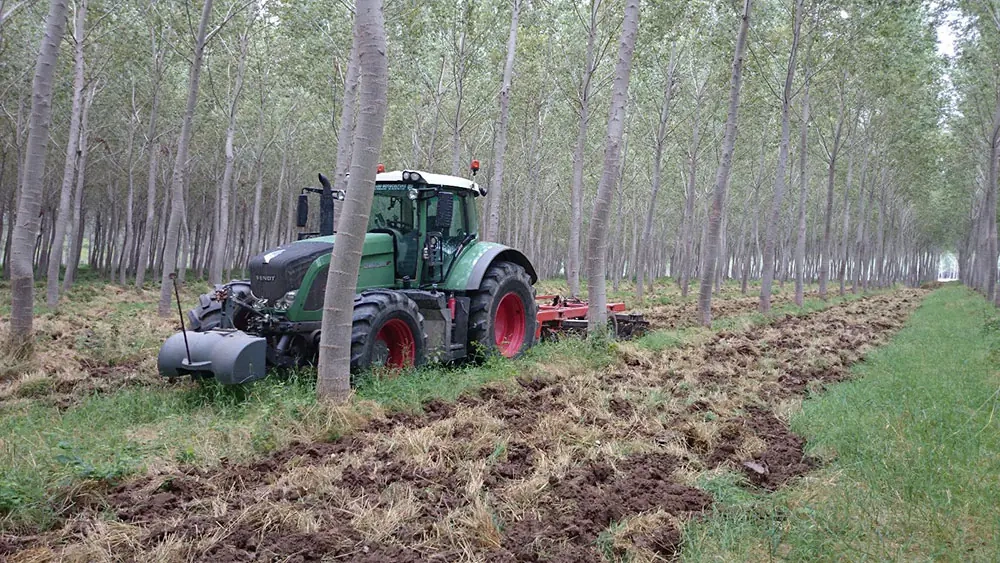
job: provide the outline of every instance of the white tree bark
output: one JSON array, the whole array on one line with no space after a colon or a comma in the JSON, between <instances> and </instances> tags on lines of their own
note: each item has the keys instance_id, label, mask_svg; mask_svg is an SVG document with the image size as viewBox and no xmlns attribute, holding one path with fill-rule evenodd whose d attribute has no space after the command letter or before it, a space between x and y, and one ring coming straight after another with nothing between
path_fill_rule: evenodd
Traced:
<instances>
[{"instance_id":1,"label":"white tree bark","mask_svg":"<svg viewBox=\"0 0 1000 563\"><path fill-rule=\"evenodd\" d=\"M806 75L802 105L802 113L800 126L799 169L799 177L800 187L798 205L798 211L797 234L794 259L795 287L795 305L802 307L804 300L805 252L805 241L807 233L806 210L808 191L808 137L810 102L808 65L803 73Z\"/></svg>"},{"instance_id":2,"label":"white tree bark","mask_svg":"<svg viewBox=\"0 0 1000 563\"><path fill-rule=\"evenodd\" d=\"M199 82L202 62L208 35L208 22L211 17L213 0L205 0L195 40L194 57L190 68L189 83L186 106L178 139L172 176L171 189L172 194L170 212L165 235L165 245L163 253L163 265L158 312L161 317L171 316L172 281L170 277L176 267L179 234L184 206L184 179L187 167L188 153L195 108L197 103Z\"/></svg>"},{"instance_id":3,"label":"white tree bark","mask_svg":"<svg viewBox=\"0 0 1000 563\"><path fill-rule=\"evenodd\" d=\"M224 147L225 155L225 162L222 179L219 187L217 204L219 211L215 241L223 241L228 239L229 231L229 224L230 194L232 187L235 161L234 142L240 96L242 91L247 58L249 47L249 35L251 27L249 24L239 38L239 57L237 70L227 112L228 120ZM209 274L209 283L214 284L222 283L223 272L227 264L228 246L223 244L214 244Z\"/></svg>"},{"instance_id":4,"label":"white tree bark","mask_svg":"<svg viewBox=\"0 0 1000 563\"><path fill-rule=\"evenodd\" d=\"M605 147L604 164L588 234L588 260L587 264L588 286L588 333L595 334L605 331L607 322L606 268L609 217L613 194L619 177L622 159L621 147L624 131L629 82L639 23L639 0L627 0L625 4L624 17L613 81Z\"/></svg>"},{"instance_id":5,"label":"white tree bark","mask_svg":"<svg viewBox=\"0 0 1000 563\"><path fill-rule=\"evenodd\" d=\"M333 182L334 189L346 189L348 182L348 173L352 158L355 126L357 115L357 101L360 72L359 47L357 43L358 39L355 34L349 55L348 66L345 78L343 101L337 140L336 158ZM339 220L341 213L335 213L335 221L334 226L335 232L339 227ZM335 211L341 207L337 206Z\"/></svg>"},{"instance_id":6,"label":"white tree bark","mask_svg":"<svg viewBox=\"0 0 1000 563\"><path fill-rule=\"evenodd\" d=\"M836 165L841 145L843 125L845 118L846 92L841 92L841 96L837 120L829 153L827 188L827 194L824 217L824 225L823 238L820 246L818 277L820 298L826 301L830 263L832 258L831 237L831 230L833 210L836 169ZM846 89L847 74L845 70L843 84Z\"/></svg>"},{"instance_id":7,"label":"white tree bark","mask_svg":"<svg viewBox=\"0 0 1000 563\"><path fill-rule=\"evenodd\" d=\"M388 73L384 19L381 0L357 0L354 28L355 41L358 45L361 79L358 118L353 145L354 149L340 229L332 254L326 286L318 368L317 395L334 401L345 401L350 392L350 355L354 297L364 241L373 197L376 168L382 143L387 103Z\"/></svg>"},{"instance_id":8,"label":"white tree bark","mask_svg":"<svg viewBox=\"0 0 1000 563\"><path fill-rule=\"evenodd\" d=\"M64 245L76 170L77 166L83 91L85 86L84 81L84 29L87 11L87 0L80 0L76 7L73 38L74 44L74 75L71 113L65 163L61 187L58 211L54 227L54 237L49 256L46 290L46 304L51 308L57 307L59 299L59 279L64 253Z\"/></svg>"},{"instance_id":9,"label":"white tree bark","mask_svg":"<svg viewBox=\"0 0 1000 563\"><path fill-rule=\"evenodd\" d=\"M655 208L659 190L662 182L662 157L666 141L673 88L674 74L676 67L677 46L675 42L671 48L670 60L667 73L663 102L661 108L658 126L655 133L651 193L642 233L638 242L636 272L636 299L641 304L644 299L644 289L645 273L648 268L648 248L651 236Z\"/></svg>"},{"instance_id":10,"label":"white tree bark","mask_svg":"<svg viewBox=\"0 0 1000 563\"><path fill-rule=\"evenodd\" d=\"M986 249L987 255L985 261L987 265L986 294L990 300L996 304L1000 304L1000 293L997 289L998 230L996 217L997 211L997 200L998 182L1000 182L1000 92L997 92L996 106L990 130L989 145L989 160L986 193L986 213L987 221L986 225L987 245Z\"/></svg>"},{"instance_id":11,"label":"white tree bark","mask_svg":"<svg viewBox=\"0 0 1000 563\"><path fill-rule=\"evenodd\" d=\"M574 297L580 294L580 271L581 267L580 240L582 227L583 189L583 176L590 115L590 105L592 81L596 70L595 49L598 27L598 14L603 0L591 0L589 24L587 30L587 44L583 72L578 93L579 99L579 120L577 136L573 157L573 165L570 206L571 212L569 246L567 256L566 272L570 293Z\"/></svg>"},{"instance_id":12,"label":"white tree bark","mask_svg":"<svg viewBox=\"0 0 1000 563\"><path fill-rule=\"evenodd\" d=\"M85 92L81 117L78 166L73 205L73 210L70 228L70 251L62 286L63 293L68 292L75 280L76 273L82 253L83 227L83 197L85 185L89 146L88 141L88 129L89 113L96 91L96 84Z\"/></svg>"},{"instance_id":13,"label":"white tree bark","mask_svg":"<svg viewBox=\"0 0 1000 563\"><path fill-rule=\"evenodd\" d=\"M31 113L19 200L11 247L11 287L10 352L31 353L33 318L33 294L34 286L33 257L40 218L45 163L48 141L48 132L51 121L53 76L58 58L59 47L65 28L67 0L51 0L37 57L32 87Z\"/></svg>"},{"instance_id":14,"label":"white tree bark","mask_svg":"<svg viewBox=\"0 0 1000 563\"><path fill-rule=\"evenodd\" d=\"M157 130L157 120L160 101L160 89L163 66L163 50L158 48L156 34L151 32L152 58L152 69L151 78L152 100L147 133L147 140L149 155L149 167L147 181L146 213L136 270L136 277L135 284L137 288L142 288L149 263L155 217L155 209L160 148Z\"/></svg>"},{"instance_id":15,"label":"white tree bark","mask_svg":"<svg viewBox=\"0 0 1000 563\"><path fill-rule=\"evenodd\" d=\"M281 244L282 231L281 226L283 205L286 197L285 187L288 152L287 147L282 147L278 181L276 187L274 215L269 230L269 237L267 243L268 247L274 247Z\"/></svg>"},{"instance_id":16,"label":"white tree bark","mask_svg":"<svg viewBox=\"0 0 1000 563\"><path fill-rule=\"evenodd\" d=\"M743 61L752 5L752 0L745 0L741 23L738 34L732 68L730 96L721 159L717 172L712 203L709 217L706 256L700 287L699 302L700 321L705 326L711 326L711 303L712 291L719 254L719 241L727 190L731 173L733 152L736 138L739 102L742 82Z\"/></svg>"},{"instance_id":17,"label":"white tree bark","mask_svg":"<svg viewBox=\"0 0 1000 563\"><path fill-rule=\"evenodd\" d=\"M765 241L761 274L760 311L766 314L771 310L771 292L775 271L775 257L779 223L786 186L785 176L788 162L790 138L790 109L800 34L803 11L803 0L796 0L793 29L793 38L788 60L786 76L782 98L782 113L781 136L772 203L765 231Z\"/></svg>"},{"instance_id":18,"label":"white tree bark","mask_svg":"<svg viewBox=\"0 0 1000 563\"><path fill-rule=\"evenodd\" d=\"M509 118L509 99L516 48L519 18L522 0L512 0L512 10L510 31L507 44L507 53L503 76L502 86L499 94L500 114L496 137L492 179L490 183L487 201L487 222L483 239L489 241L497 241L499 236L500 214L500 206L504 177L504 163L507 141L507 134Z\"/></svg>"},{"instance_id":19,"label":"white tree bark","mask_svg":"<svg viewBox=\"0 0 1000 563\"><path fill-rule=\"evenodd\" d=\"M134 162L134 149L136 132L139 125L139 113L136 106L135 93L135 86L133 81L132 90L132 110L129 122L129 133L127 167L127 186L125 229L121 250L117 264L119 284L125 286L127 273L132 254L131 249L134 245L134 232L133 228L134 214L135 185Z\"/></svg>"}]
</instances>

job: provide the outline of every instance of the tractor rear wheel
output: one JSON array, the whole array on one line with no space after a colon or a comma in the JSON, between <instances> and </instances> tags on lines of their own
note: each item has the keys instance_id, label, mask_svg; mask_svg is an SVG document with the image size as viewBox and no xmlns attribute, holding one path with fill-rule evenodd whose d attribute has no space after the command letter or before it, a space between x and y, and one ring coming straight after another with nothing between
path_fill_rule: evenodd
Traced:
<instances>
[{"instance_id":1,"label":"tractor rear wheel","mask_svg":"<svg viewBox=\"0 0 1000 563\"><path fill-rule=\"evenodd\" d=\"M537 325L537 309L530 277L522 266L507 262L499 262L490 266L481 282L479 291L471 295L469 338L472 357L481 358L495 353L510 358L519 356L534 344Z\"/></svg>"},{"instance_id":2,"label":"tractor rear wheel","mask_svg":"<svg viewBox=\"0 0 1000 563\"><path fill-rule=\"evenodd\" d=\"M423 318L416 303L405 295L392 291L370 291L362 293L354 308L351 344L351 371L357 373L373 367L384 367L399 369L420 365L424 362L426 351L426 335L423 329Z\"/></svg>"}]
</instances>

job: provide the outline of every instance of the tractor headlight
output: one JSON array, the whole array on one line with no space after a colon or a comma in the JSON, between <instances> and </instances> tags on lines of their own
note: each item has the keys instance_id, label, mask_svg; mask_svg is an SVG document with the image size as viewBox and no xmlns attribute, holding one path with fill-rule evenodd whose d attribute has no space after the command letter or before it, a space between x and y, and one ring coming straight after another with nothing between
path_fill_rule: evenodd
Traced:
<instances>
[{"instance_id":1,"label":"tractor headlight","mask_svg":"<svg viewBox=\"0 0 1000 563\"><path fill-rule=\"evenodd\" d=\"M298 289L289 291L281 298L275 302L275 309L280 310L286 310L291 307L294 302L297 295Z\"/></svg>"}]
</instances>

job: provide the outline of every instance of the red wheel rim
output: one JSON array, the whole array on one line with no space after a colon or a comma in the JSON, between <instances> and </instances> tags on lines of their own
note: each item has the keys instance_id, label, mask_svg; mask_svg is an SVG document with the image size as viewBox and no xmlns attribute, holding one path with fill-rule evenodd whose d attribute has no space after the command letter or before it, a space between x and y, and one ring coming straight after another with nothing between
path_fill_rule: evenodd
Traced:
<instances>
[{"instance_id":1,"label":"red wheel rim","mask_svg":"<svg viewBox=\"0 0 1000 563\"><path fill-rule=\"evenodd\" d=\"M376 344L382 343L386 347L387 353L385 365L394 368L401 368L414 365L416 348L412 332L408 324L400 318L389 320L381 327L376 336Z\"/></svg>"},{"instance_id":2,"label":"red wheel rim","mask_svg":"<svg viewBox=\"0 0 1000 563\"><path fill-rule=\"evenodd\" d=\"M526 317L524 304L519 296L514 291L504 295L498 305L494 325L495 344L498 351L505 357L513 357L519 352L525 340L526 328Z\"/></svg>"}]
</instances>

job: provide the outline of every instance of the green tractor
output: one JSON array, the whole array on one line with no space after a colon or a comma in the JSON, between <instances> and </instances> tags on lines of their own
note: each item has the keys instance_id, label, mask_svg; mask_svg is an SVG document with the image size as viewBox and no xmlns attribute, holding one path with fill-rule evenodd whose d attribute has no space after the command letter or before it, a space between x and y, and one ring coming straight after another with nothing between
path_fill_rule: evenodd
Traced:
<instances>
[{"instance_id":1,"label":"green tractor","mask_svg":"<svg viewBox=\"0 0 1000 563\"><path fill-rule=\"evenodd\" d=\"M534 344L540 333L533 285L538 278L527 256L512 248L480 240L476 198L487 192L470 179L408 170L378 173L356 288L344 288L355 292L351 354L352 373L378 366L397 368L432 362L450 362L494 354L516 357ZM333 230L334 204L344 196L331 188L329 181L320 174L321 188L304 188L298 199L297 222L301 229L308 223L310 193L320 194L320 231L300 234L298 240L257 255L249 261L250 280L234 280L200 296L198 305L188 313L187 327L164 342L157 361L162 376L213 377L224 384L239 384L264 377L268 366L290 367L314 362L318 351L327 273L336 237Z\"/></svg>"}]
</instances>

